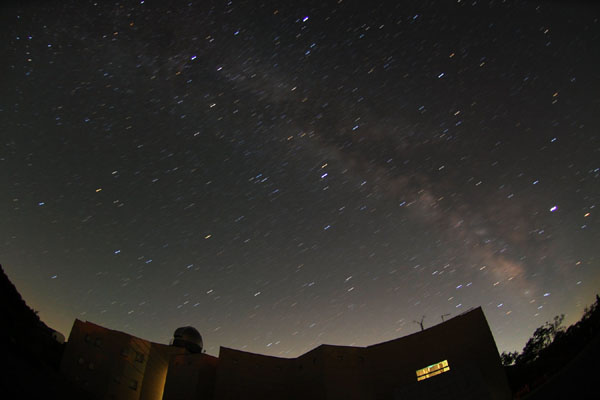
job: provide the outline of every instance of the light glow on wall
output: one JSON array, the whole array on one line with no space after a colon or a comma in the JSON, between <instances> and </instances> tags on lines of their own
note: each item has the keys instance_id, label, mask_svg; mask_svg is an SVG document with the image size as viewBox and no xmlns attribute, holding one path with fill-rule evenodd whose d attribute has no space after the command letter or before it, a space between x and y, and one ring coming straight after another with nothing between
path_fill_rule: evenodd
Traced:
<instances>
[{"instance_id":1,"label":"light glow on wall","mask_svg":"<svg viewBox=\"0 0 600 400\"><path fill-rule=\"evenodd\" d=\"M417 381L421 381L432 377L448 371L450 370L449 365L447 360L439 362L418 370L416 372L417 377Z\"/></svg>"}]
</instances>

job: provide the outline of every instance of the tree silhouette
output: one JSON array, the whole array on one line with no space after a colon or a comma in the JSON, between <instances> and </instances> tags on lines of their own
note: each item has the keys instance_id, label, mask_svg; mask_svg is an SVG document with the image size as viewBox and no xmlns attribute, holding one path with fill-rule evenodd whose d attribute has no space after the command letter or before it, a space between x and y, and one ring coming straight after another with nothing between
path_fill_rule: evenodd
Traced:
<instances>
[{"instance_id":1,"label":"tree silhouette","mask_svg":"<svg viewBox=\"0 0 600 400\"><path fill-rule=\"evenodd\" d=\"M516 361L519 355L519 352L515 351L513 352L503 352L500 357L501 357L501 361L503 366L509 366L515 364Z\"/></svg>"},{"instance_id":2,"label":"tree silhouette","mask_svg":"<svg viewBox=\"0 0 600 400\"><path fill-rule=\"evenodd\" d=\"M579 321L566 329L561 326L564 319L564 315L557 316L552 320L537 328L521 352L504 352L501 356L502 363L505 367L515 399L545 386L545 394L553 394L563 386L580 389L589 386L591 382L595 382L596 360L590 353L596 351L600 343L600 297L596 295L596 302L586 309L582 317Z\"/></svg>"},{"instance_id":3,"label":"tree silhouette","mask_svg":"<svg viewBox=\"0 0 600 400\"><path fill-rule=\"evenodd\" d=\"M547 322L535 330L533 335L528 341L520 354L517 352L503 352L501 355L502 364L506 366L516 364L528 364L538 359L541 352L549 346L554 341L556 337L564 333L565 329L561 326L564 319L564 313L559 316L555 316L552 322Z\"/></svg>"},{"instance_id":4,"label":"tree silhouette","mask_svg":"<svg viewBox=\"0 0 600 400\"><path fill-rule=\"evenodd\" d=\"M564 313L559 316L555 316L553 322L548 322L536 329L533 335L526 344L522 352L517 358L517 362L522 363L529 363L538 359L541 352L543 350L549 346L559 334L564 332L564 328L561 325L564 319Z\"/></svg>"}]
</instances>

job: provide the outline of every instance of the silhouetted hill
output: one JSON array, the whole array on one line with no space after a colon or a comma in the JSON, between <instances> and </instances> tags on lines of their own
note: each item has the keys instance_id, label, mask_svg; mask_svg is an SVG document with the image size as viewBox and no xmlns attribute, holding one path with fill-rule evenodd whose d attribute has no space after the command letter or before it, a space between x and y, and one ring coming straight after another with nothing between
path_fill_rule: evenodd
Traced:
<instances>
[{"instance_id":1,"label":"silhouetted hill","mask_svg":"<svg viewBox=\"0 0 600 400\"><path fill-rule=\"evenodd\" d=\"M0 397L10 399L26 399L30 398L47 399L81 399L94 397L70 385L58 371L64 346L53 338L54 331L41 321L37 314L27 306L15 287L8 278L0 264L0 341L0 347L4 365L8 367L6 372L0 375Z\"/></svg>"}]
</instances>

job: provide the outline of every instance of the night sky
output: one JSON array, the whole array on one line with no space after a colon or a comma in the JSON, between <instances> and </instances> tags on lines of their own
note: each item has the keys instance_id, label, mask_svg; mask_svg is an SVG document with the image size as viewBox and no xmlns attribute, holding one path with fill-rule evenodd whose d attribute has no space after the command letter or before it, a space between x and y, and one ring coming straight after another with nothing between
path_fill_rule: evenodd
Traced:
<instances>
[{"instance_id":1,"label":"night sky","mask_svg":"<svg viewBox=\"0 0 600 400\"><path fill-rule=\"evenodd\" d=\"M285 357L297 356L323 343L364 346L417 332L422 316L425 328L482 305L500 350L520 350L537 326L564 312L566 324L577 321L600 287L600 8L591 2L475 1L382 1L378 2L106 1L19 2L0 8L1 57L0 106L0 262L29 305L52 327L68 335L75 317L166 344L177 326L193 325L202 333L207 351L216 356L220 346Z\"/></svg>"}]
</instances>

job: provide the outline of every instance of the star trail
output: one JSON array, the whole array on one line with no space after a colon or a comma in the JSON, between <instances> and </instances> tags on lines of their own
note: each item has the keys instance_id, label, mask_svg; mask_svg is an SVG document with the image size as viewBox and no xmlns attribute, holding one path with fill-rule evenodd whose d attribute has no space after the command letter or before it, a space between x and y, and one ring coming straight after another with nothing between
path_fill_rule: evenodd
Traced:
<instances>
[{"instance_id":1,"label":"star trail","mask_svg":"<svg viewBox=\"0 0 600 400\"><path fill-rule=\"evenodd\" d=\"M416 332L473 308L482 305L500 351L521 349L536 327L564 312L566 323L577 321L600 287L600 228L600 8L591 2L444 1L353 2L340 0L316 2L184 1L115 1L14 2L2 6L2 78L0 82L0 262L25 299L47 324L67 335L75 317L165 344L178 326L192 325L201 332L208 353L217 355L219 346L294 358L322 343L364 346Z\"/></svg>"}]
</instances>

